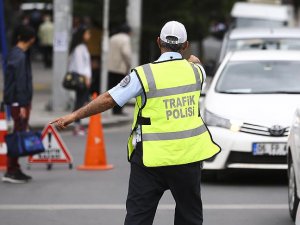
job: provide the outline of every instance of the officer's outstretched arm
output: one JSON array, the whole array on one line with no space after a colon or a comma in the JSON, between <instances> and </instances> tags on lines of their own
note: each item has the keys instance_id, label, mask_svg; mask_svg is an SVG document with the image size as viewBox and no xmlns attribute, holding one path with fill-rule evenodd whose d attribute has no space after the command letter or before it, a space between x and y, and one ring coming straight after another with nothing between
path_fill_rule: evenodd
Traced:
<instances>
[{"instance_id":1,"label":"officer's outstretched arm","mask_svg":"<svg viewBox=\"0 0 300 225\"><path fill-rule=\"evenodd\" d=\"M76 120L82 119L96 114L101 113L109 109L115 107L116 103L109 93L107 92L106 92L99 96L88 104L70 114L67 115L50 122L50 124L54 124L58 129L63 129L65 128Z\"/></svg>"}]
</instances>

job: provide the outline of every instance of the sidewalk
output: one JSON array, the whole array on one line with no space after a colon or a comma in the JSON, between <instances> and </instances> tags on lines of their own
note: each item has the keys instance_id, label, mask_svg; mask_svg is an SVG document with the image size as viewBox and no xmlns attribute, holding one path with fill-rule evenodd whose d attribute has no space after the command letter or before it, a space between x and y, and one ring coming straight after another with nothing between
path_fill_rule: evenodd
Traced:
<instances>
[{"instance_id":1,"label":"sidewalk","mask_svg":"<svg viewBox=\"0 0 300 225\"><path fill-rule=\"evenodd\" d=\"M72 111L51 112L47 110L47 106L51 100L52 86L52 77L53 77L51 69L45 69L42 62L32 62L33 77L34 93L32 105L32 109L30 121L30 126L34 129L41 129L47 124L51 121ZM134 110L132 106L125 106L124 110L127 115L125 116L116 116L110 115L110 113L102 115L102 122L103 126L110 126L117 125L121 123L127 123L131 121L133 117L133 110ZM3 85L0 85L0 100L2 100L3 90ZM0 73L0 83L3 84L3 78L2 69L0 65L1 72ZM82 122L84 126L88 124L88 119L84 119Z\"/></svg>"}]
</instances>

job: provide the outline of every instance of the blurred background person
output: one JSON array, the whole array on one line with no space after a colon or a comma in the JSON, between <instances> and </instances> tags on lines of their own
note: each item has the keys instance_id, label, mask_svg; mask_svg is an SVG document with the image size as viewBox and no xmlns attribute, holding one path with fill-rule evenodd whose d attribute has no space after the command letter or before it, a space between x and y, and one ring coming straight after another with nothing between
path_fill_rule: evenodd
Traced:
<instances>
[{"instance_id":1,"label":"blurred background person","mask_svg":"<svg viewBox=\"0 0 300 225\"><path fill-rule=\"evenodd\" d=\"M30 26L30 17L28 15L25 15L21 16L21 18L13 28L11 40L11 46L15 46L17 44L18 40L19 30L24 26Z\"/></svg>"},{"instance_id":2,"label":"blurred background person","mask_svg":"<svg viewBox=\"0 0 300 225\"><path fill-rule=\"evenodd\" d=\"M77 33L75 32L79 30L78 29L82 27L83 23L81 17L75 15L73 16L72 27L72 34Z\"/></svg>"},{"instance_id":3,"label":"blurred background person","mask_svg":"<svg viewBox=\"0 0 300 225\"><path fill-rule=\"evenodd\" d=\"M69 55L69 60L68 71L76 73L85 76L86 89L78 91L76 91L75 96L75 101L74 110L81 108L84 104L88 102L89 96L89 90L91 83L92 70L91 65L91 57L89 51L87 47L87 43L91 37L90 30L86 27L79 27L73 35L69 51L70 57ZM74 132L73 130L74 135L85 135L85 130L78 119L75 123Z\"/></svg>"},{"instance_id":4,"label":"blurred background person","mask_svg":"<svg viewBox=\"0 0 300 225\"><path fill-rule=\"evenodd\" d=\"M110 89L114 87L119 84L122 79L127 75L130 70L131 66L131 57L132 53L131 46L131 38L130 40L131 28L127 24L123 24L118 30L115 34L110 37L109 45L108 62L108 88ZM116 105L113 109L113 115L123 115L122 108Z\"/></svg>"},{"instance_id":5,"label":"blurred background person","mask_svg":"<svg viewBox=\"0 0 300 225\"><path fill-rule=\"evenodd\" d=\"M28 128L28 124L30 116L32 98L33 92L31 62L29 52L30 47L35 43L35 32L33 28L23 25L18 28L17 36L18 40L16 44L12 49L6 61L7 65L5 76L4 99L5 104L11 106L11 115L14 122L14 132L21 131L26 131ZM24 183L32 179L31 177L23 173L20 166L18 157L11 157L7 156L7 171L2 179L3 182L18 183Z\"/></svg>"},{"instance_id":6,"label":"blurred background person","mask_svg":"<svg viewBox=\"0 0 300 225\"><path fill-rule=\"evenodd\" d=\"M42 11L37 9L33 9L31 13L30 14L30 24L34 29L37 32L40 25L43 21L43 16Z\"/></svg>"},{"instance_id":7,"label":"blurred background person","mask_svg":"<svg viewBox=\"0 0 300 225\"><path fill-rule=\"evenodd\" d=\"M54 26L50 16L49 15L45 15L44 17L44 21L40 26L38 31L38 35L43 56L43 60L45 68L51 68L52 66L52 60L53 44L53 40Z\"/></svg>"},{"instance_id":8,"label":"blurred background person","mask_svg":"<svg viewBox=\"0 0 300 225\"><path fill-rule=\"evenodd\" d=\"M210 25L209 31L209 35L204 38L202 44L204 63L205 68L208 75L212 76L217 68L221 50L223 38L227 30L227 27L223 20L219 19L213 19Z\"/></svg>"}]
</instances>

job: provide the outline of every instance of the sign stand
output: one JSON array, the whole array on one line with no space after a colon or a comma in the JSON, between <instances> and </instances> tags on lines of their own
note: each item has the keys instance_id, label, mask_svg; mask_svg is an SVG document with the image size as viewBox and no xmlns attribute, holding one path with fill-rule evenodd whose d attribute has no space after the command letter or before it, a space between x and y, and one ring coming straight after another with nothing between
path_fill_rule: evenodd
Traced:
<instances>
[{"instance_id":1,"label":"sign stand","mask_svg":"<svg viewBox=\"0 0 300 225\"><path fill-rule=\"evenodd\" d=\"M45 148L45 152L32 156L31 155L28 159L28 169L30 169L31 164L46 164L47 166L47 170L51 170L53 166L53 164L68 164L70 169L74 168L73 167L73 160L71 155L62 139L55 128L51 125L49 123L44 129L42 133L42 141Z\"/></svg>"}]
</instances>

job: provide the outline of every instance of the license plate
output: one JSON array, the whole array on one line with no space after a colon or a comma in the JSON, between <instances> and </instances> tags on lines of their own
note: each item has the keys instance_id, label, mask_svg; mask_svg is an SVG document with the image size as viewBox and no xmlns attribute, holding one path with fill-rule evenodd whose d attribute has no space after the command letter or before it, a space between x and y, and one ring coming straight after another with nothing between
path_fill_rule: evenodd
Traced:
<instances>
[{"instance_id":1,"label":"license plate","mask_svg":"<svg viewBox=\"0 0 300 225\"><path fill-rule=\"evenodd\" d=\"M253 155L262 155L279 156L283 156L287 155L287 148L286 143L253 143L252 146L252 151Z\"/></svg>"}]
</instances>

